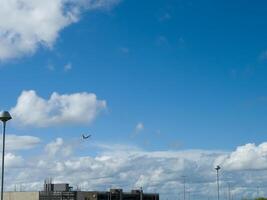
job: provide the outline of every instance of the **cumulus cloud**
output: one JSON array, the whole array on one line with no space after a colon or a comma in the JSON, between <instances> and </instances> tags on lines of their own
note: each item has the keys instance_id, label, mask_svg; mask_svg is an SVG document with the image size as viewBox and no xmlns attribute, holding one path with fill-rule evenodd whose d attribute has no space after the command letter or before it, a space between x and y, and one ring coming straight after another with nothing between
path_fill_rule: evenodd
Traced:
<instances>
[{"instance_id":1,"label":"cumulus cloud","mask_svg":"<svg viewBox=\"0 0 267 200\"><path fill-rule=\"evenodd\" d=\"M29 161L26 166L26 162L23 170L19 171L17 176L13 180L14 183L24 180L29 186L29 190L42 188L36 188L36 179L33 177L39 177L39 186L41 186L43 180L47 177L53 177L56 182L69 182L73 185L78 185L84 189L88 189L92 190L97 189L102 190L106 189L112 185L115 187L122 187L126 190L142 187L147 191L151 192L156 190L162 193L182 187L182 181L179 177L188 172L193 175L192 179L199 179L205 175L205 182L214 182L212 173L201 174L200 171L206 168L212 168L212 163L217 153L206 151L165 151L151 152L145 151L135 146L119 145L95 144L100 151L96 156L75 156L62 156L66 142L61 138L57 138L45 146L43 155L38 156L38 159ZM198 185L192 187L198 188Z\"/></svg>"},{"instance_id":2,"label":"cumulus cloud","mask_svg":"<svg viewBox=\"0 0 267 200\"><path fill-rule=\"evenodd\" d=\"M142 187L147 192L159 192L162 199L177 199L183 190L183 175L187 176L186 180L187 182L186 189L199 199L216 198L216 172L213 167L219 163L222 167L220 172L222 197L227 189L229 180L231 183L231 194L236 197L240 195L252 198L256 195L255 185L267 185L267 180L266 171L255 168L253 164L248 165L248 161L243 161L246 153L251 153L248 158L255 156L255 162L261 164L262 161L256 161L261 157L266 157L266 143L258 145L249 144L239 147L233 152L199 150L169 151L147 151L138 147L116 144L102 144L96 143L93 147L97 147L99 151L96 155L92 156L87 155L83 156L79 156L76 154L63 155L64 148L68 143L62 138L57 138L45 146L42 154L35 158L25 158L10 154L9 157L9 163L13 166L9 171L7 178L7 189L13 189L15 184L23 182L26 190L40 190L44 179L52 176L55 182L68 182L72 185L77 185L84 190L107 190L110 186L117 187L122 187L126 190ZM258 192L263 196L267 194L261 187ZM234 166L240 163L245 167L239 166L239 170L235 167L230 168L229 165ZM242 169L248 169L251 171L243 171ZM71 151L75 151L74 147Z\"/></svg>"},{"instance_id":3,"label":"cumulus cloud","mask_svg":"<svg viewBox=\"0 0 267 200\"><path fill-rule=\"evenodd\" d=\"M63 144L63 139L61 138L57 138L56 140L46 145L45 150L45 151L49 156L53 156L59 151Z\"/></svg>"},{"instance_id":4,"label":"cumulus cloud","mask_svg":"<svg viewBox=\"0 0 267 200\"><path fill-rule=\"evenodd\" d=\"M106 108L106 101L102 100L98 100L96 95L92 93L87 93L85 92L81 93L65 94L61 95L55 92L52 94L48 100L42 98L37 95L35 91L32 90L28 91L23 91L18 98L16 106L11 109L11 112L15 122L24 125L43 127L66 124L87 124L92 122L100 111Z\"/></svg>"},{"instance_id":5,"label":"cumulus cloud","mask_svg":"<svg viewBox=\"0 0 267 200\"><path fill-rule=\"evenodd\" d=\"M53 141L45 146L45 152L49 157L56 156L64 156L62 157L70 156L73 152L74 148L77 147L77 143L75 142L69 143L63 142L65 141L61 138L58 138L54 141Z\"/></svg>"},{"instance_id":6,"label":"cumulus cloud","mask_svg":"<svg viewBox=\"0 0 267 200\"><path fill-rule=\"evenodd\" d=\"M257 146L254 144L250 143L243 146L237 147L237 149L233 152L231 154L222 156L217 159L217 162L222 164L225 170L262 170L267 169L267 143L263 143Z\"/></svg>"},{"instance_id":7,"label":"cumulus cloud","mask_svg":"<svg viewBox=\"0 0 267 200\"><path fill-rule=\"evenodd\" d=\"M71 24L77 22L79 19L81 12L88 10L105 9L109 8L117 4L120 0L44 0L2 0L0 8L0 60L3 60L18 57L29 54L33 54L40 46L50 48L52 48L56 40L59 36L60 31Z\"/></svg>"}]
</instances>

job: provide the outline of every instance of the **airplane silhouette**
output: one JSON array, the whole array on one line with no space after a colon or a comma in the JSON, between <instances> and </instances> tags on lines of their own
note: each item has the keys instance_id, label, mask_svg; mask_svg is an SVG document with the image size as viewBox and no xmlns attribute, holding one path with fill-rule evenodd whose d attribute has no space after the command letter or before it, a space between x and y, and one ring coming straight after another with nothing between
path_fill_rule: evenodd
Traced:
<instances>
[{"instance_id":1,"label":"airplane silhouette","mask_svg":"<svg viewBox=\"0 0 267 200\"><path fill-rule=\"evenodd\" d=\"M82 139L86 140L87 139L91 137L91 133L90 135L86 135L82 134Z\"/></svg>"}]
</instances>

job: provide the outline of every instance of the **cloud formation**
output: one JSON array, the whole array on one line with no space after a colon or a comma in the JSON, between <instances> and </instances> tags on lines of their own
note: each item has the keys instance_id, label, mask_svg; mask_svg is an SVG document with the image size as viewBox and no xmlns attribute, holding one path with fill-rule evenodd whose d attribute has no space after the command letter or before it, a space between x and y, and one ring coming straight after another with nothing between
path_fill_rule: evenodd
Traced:
<instances>
[{"instance_id":1,"label":"cloud formation","mask_svg":"<svg viewBox=\"0 0 267 200\"><path fill-rule=\"evenodd\" d=\"M34 148L37 145L42 141L37 137L31 136L24 136L12 135L8 134L6 137L6 146L7 150L11 151L18 150L26 150ZM2 149L2 136L0 142L0 146Z\"/></svg>"},{"instance_id":2,"label":"cloud formation","mask_svg":"<svg viewBox=\"0 0 267 200\"><path fill-rule=\"evenodd\" d=\"M24 159L20 156L14 154L22 150L28 150L33 148L40 144L41 141L40 138L32 136L25 135L21 136L9 134L7 135L6 136L6 151L8 151L5 156L5 166L9 168L15 168L22 167L24 164ZM0 142L0 147L2 150L2 137L1 135ZM0 161L1 163L1 159L0 157Z\"/></svg>"},{"instance_id":3,"label":"cloud formation","mask_svg":"<svg viewBox=\"0 0 267 200\"><path fill-rule=\"evenodd\" d=\"M135 131L138 132L145 130L144 129L144 124L141 122L139 122L136 126Z\"/></svg>"},{"instance_id":4,"label":"cloud formation","mask_svg":"<svg viewBox=\"0 0 267 200\"><path fill-rule=\"evenodd\" d=\"M241 160L246 160L246 153L251 152L258 152L256 157L267 157L264 149L265 143L258 146L249 144L239 147L232 152L196 150L174 151L147 151L137 147L124 145L99 144L95 143L94 148L99 148L99 153L94 156L78 156L73 153L75 150L74 146L70 147L70 152L67 156L63 154L64 148L69 145L63 138L57 138L45 146L42 154L35 158L24 158L18 155L11 154L9 164L11 168L7 177L7 187L13 190L15 184L23 182L26 190L40 190L44 179L52 176L55 182L68 182L75 186L77 185L84 190L105 190L111 187L122 187L126 190L143 187L146 192L159 192L162 198L177 199L183 190L183 178L180 176L187 175L186 179L187 183L186 188L193 195L199 199L216 198L216 172L213 167L219 164L223 167L220 172L222 197L227 189L227 182L231 181L231 194L236 197L239 195L250 197L255 197L257 191L254 186L259 184L263 186L267 184L265 172L259 169L254 167L253 162L249 165ZM230 167L242 163L238 171L234 167ZM264 196L264 189L260 187L260 194ZM231 166L228 164L231 159Z\"/></svg>"},{"instance_id":5,"label":"cloud formation","mask_svg":"<svg viewBox=\"0 0 267 200\"><path fill-rule=\"evenodd\" d=\"M136 137L138 135L143 131L145 127L143 123L141 122L140 122L136 124L134 131L130 136L132 138Z\"/></svg>"},{"instance_id":6,"label":"cloud formation","mask_svg":"<svg viewBox=\"0 0 267 200\"><path fill-rule=\"evenodd\" d=\"M47 48L52 48L56 40L59 36L60 31L71 24L77 22L79 19L81 12L88 10L107 9L117 4L120 0L44 0L2 0L0 8L0 61L3 60L14 58L34 53L40 46Z\"/></svg>"},{"instance_id":7,"label":"cloud formation","mask_svg":"<svg viewBox=\"0 0 267 200\"><path fill-rule=\"evenodd\" d=\"M58 125L79 124L89 124L95 119L99 112L106 108L106 101L102 100L98 100L96 95L92 93L87 93L85 92L81 93L65 94L61 95L55 92L52 94L48 100L42 98L37 95L35 91L31 90L29 91L23 91L18 98L16 106L11 109L11 112L15 122L21 124L19 125L28 126L45 127Z\"/></svg>"},{"instance_id":8,"label":"cloud formation","mask_svg":"<svg viewBox=\"0 0 267 200\"><path fill-rule=\"evenodd\" d=\"M251 143L238 147L235 151L228 155L223 156L218 158L217 163L222 163L224 168L227 170L266 170L267 168L267 144L266 142L256 146L255 144Z\"/></svg>"},{"instance_id":9,"label":"cloud formation","mask_svg":"<svg viewBox=\"0 0 267 200\"><path fill-rule=\"evenodd\" d=\"M72 64L70 63L66 63L68 64L64 65L64 71L66 72L71 70L72 68Z\"/></svg>"}]
</instances>

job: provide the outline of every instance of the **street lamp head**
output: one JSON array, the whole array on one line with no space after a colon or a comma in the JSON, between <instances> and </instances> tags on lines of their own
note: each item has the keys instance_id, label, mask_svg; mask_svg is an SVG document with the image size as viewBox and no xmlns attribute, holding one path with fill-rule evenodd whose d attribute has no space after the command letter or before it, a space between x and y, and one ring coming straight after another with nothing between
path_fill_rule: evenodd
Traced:
<instances>
[{"instance_id":1,"label":"street lamp head","mask_svg":"<svg viewBox=\"0 0 267 200\"><path fill-rule=\"evenodd\" d=\"M0 113L0 120L3 122L5 122L11 119L12 119L12 118L9 112L8 111L4 111Z\"/></svg>"},{"instance_id":2,"label":"street lamp head","mask_svg":"<svg viewBox=\"0 0 267 200\"><path fill-rule=\"evenodd\" d=\"M217 170L217 171L221 169L221 168L218 164L216 168L214 169Z\"/></svg>"}]
</instances>

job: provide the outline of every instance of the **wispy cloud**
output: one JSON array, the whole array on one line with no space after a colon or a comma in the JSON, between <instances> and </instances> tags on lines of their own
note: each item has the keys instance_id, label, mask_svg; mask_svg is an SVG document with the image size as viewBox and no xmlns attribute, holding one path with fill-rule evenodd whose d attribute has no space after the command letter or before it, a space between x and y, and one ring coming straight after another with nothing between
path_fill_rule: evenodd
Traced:
<instances>
[{"instance_id":1,"label":"wispy cloud","mask_svg":"<svg viewBox=\"0 0 267 200\"><path fill-rule=\"evenodd\" d=\"M48 64L47 67L48 70L53 71L55 70L55 66L52 64Z\"/></svg>"},{"instance_id":2,"label":"wispy cloud","mask_svg":"<svg viewBox=\"0 0 267 200\"><path fill-rule=\"evenodd\" d=\"M9 134L6 137L6 146L7 150L11 151L18 150L25 150L34 148L36 146L41 142L40 138L32 136L26 136L28 135L21 136ZM1 143L2 145L2 136L0 141ZM0 146L2 146L1 144Z\"/></svg>"},{"instance_id":3,"label":"wispy cloud","mask_svg":"<svg viewBox=\"0 0 267 200\"><path fill-rule=\"evenodd\" d=\"M172 149L177 149L182 147L182 145L181 141L177 140L175 141L173 141L167 146Z\"/></svg>"},{"instance_id":4,"label":"wispy cloud","mask_svg":"<svg viewBox=\"0 0 267 200\"><path fill-rule=\"evenodd\" d=\"M68 62L70 63L68 63L65 65L64 66L64 71L66 72L71 70L72 68L72 63Z\"/></svg>"},{"instance_id":5,"label":"wispy cloud","mask_svg":"<svg viewBox=\"0 0 267 200\"><path fill-rule=\"evenodd\" d=\"M145 128L143 123L141 122L140 122L136 125L135 130L136 132L140 132L144 130L144 128Z\"/></svg>"},{"instance_id":6,"label":"wispy cloud","mask_svg":"<svg viewBox=\"0 0 267 200\"><path fill-rule=\"evenodd\" d=\"M262 61L266 61L267 59L267 51L263 51L259 56L259 60Z\"/></svg>"},{"instance_id":7,"label":"wispy cloud","mask_svg":"<svg viewBox=\"0 0 267 200\"><path fill-rule=\"evenodd\" d=\"M120 50L122 53L128 54L130 50L129 48L125 47L121 47Z\"/></svg>"},{"instance_id":8,"label":"wispy cloud","mask_svg":"<svg viewBox=\"0 0 267 200\"><path fill-rule=\"evenodd\" d=\"M140 134L145 128L144 124L141 122L140 122L136 124L134 131L131 135L132 139L133 138Z\"/></svg>"},{"instance_id":9,"label":"wispy cloud","mask_svg":"<svg viewBox=\"0 0 267 200\"><path fill-rule=\"evenodd\" d=\"M161 35L157 37L156 40L156 45L160 46L164 46L169 44L169 42L166 36Z\"/></svg>"},{"instance_id":10,"label":"wispy cloud","mask_svg":"<svg viewBox=\"0 0 267 200\"><path fill-rule=\"evenodd\" d=\"M159 21L162 22L167 21L171 19L171 17L170 13L166 12L159 17Z\"/></svg>"}]
</instances>

